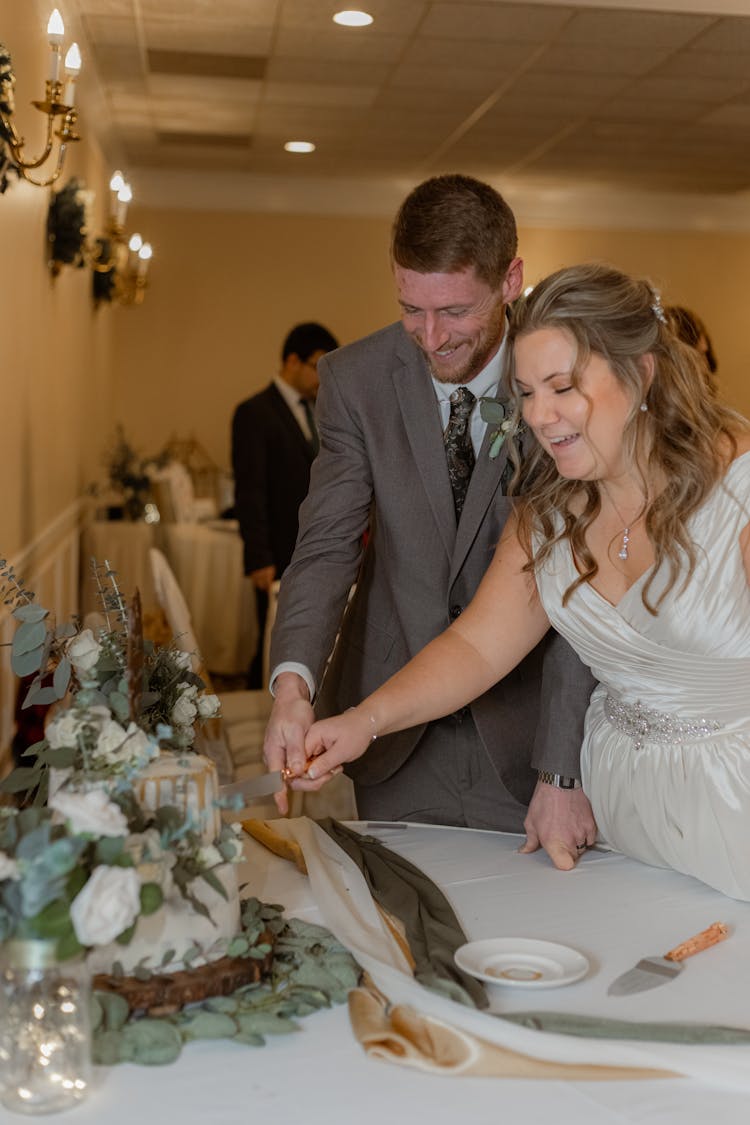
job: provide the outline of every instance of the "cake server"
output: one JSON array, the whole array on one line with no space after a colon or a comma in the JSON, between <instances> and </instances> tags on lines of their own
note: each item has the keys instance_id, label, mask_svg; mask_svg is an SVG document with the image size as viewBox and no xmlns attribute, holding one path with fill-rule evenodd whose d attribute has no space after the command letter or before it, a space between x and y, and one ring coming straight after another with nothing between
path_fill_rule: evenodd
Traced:
<instances>
[{"instance_id":1,"label":"cake server","mask_svg":"<svg viewBox=\"0 0 750 1125\"><path fill-rule=\"evenodd\" d=\"M219 796L222 798L236 795L255 798L269 796L284 790L285 784L281 769L236 782L223 785L219 787Z\"/></svg>"},{"instance_id":2,"label":"cake server","mask_svg":"<svg viewBox=\"0 0 750 1125\"><path fill-rule=\"evenodd\" d=\"M672 949L662 957L656 956L647 957L639 961L634 967L622 974L611 983L608 989L608 995L621 996L630 995L657 987L672 979L682 971L683 966L682 962L689 957L722 941L728 936L728 928L725 924L716 922L703 931Z\"/></svg>"}]
</instances>

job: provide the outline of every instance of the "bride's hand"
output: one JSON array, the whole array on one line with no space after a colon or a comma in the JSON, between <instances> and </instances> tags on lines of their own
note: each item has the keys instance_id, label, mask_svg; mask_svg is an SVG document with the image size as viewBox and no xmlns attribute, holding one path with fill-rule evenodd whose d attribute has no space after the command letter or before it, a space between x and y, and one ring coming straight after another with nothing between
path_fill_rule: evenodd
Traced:
<instances>
[{"instance_id":1,"label":"bride's hand","mask_svg":"<svg viewBox=\"0 0 750 1125\"><path fill-rule=\"evenodd\" d=\"M296 781L295 787L317 789L326 781L333 772L340 773L343 763L355 760L366 751L373 738L372 724L367 716L363 716L354 708L343 714L314 723L308 731L305 742L308 765L304 776Z\"/></svg>"}]
</instances>

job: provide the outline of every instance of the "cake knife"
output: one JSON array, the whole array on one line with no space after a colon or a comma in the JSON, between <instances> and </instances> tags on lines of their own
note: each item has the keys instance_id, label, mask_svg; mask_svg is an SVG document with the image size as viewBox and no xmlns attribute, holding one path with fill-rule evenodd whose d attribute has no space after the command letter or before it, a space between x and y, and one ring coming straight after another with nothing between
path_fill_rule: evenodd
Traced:
<instances>
[{"instance_id":1,"label":"cake knife","mask_svg":"<svg viewBox=\"0 0 750 1125\"><path fill-rule=\"evenodd\" d=\"M219 798L237 796L258 798L272 795L283 790L285 786L285 782L281 769L243 780L219 786Z\"/></svg>"},{"instance_id":2,"label":"cake knife","mask_svg":"<svg viewBox=\"0 0 750 1125\"><path fill-rule=\"evenodd\" d=\"M656 987L672 979L680 973L683 967L682 962L689 957L722 941L728 936L728 928L725 924L716 922L703 931L672 949L662 957L656 956L647 957L639 961L634 967L622 974L611 983L608 989L608 995L621 996L630 995Z\"/></svg>"}]
</instances>

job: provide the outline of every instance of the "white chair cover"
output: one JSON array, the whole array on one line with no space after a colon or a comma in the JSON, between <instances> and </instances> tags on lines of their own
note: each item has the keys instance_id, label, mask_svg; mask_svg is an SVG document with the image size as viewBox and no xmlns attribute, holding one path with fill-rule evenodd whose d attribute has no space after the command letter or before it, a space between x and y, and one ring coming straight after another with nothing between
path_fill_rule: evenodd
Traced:
<instances>
[{"instance_id":1,"label":"white chair cover","mask_svg":"<svg viewBox=\"0 0 750 1125\"><path fill-rule=\"evenodd\" d=\"M197 640L194 633L189 609L172 570L163 553L157 548L151 547L148 553L157 600L165 615L178 647L181 651L190 653L192 657L193 671L197 673L201 665L201 661Z\"/></svg>"}]
</instances>

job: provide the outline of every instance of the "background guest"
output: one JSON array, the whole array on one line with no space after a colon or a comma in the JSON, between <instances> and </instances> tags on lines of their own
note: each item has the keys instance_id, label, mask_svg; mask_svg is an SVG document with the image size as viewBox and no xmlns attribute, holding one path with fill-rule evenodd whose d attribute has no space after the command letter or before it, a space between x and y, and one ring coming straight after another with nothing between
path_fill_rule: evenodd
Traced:
<instances>
[{"instance_id":1,"label":"background guest","mask_svg":"<svg viewBox=\"0 0 750 1125\"><path fill-rule=\"evenodd\" d=\"M258 647L248 673L248 687L262 688L263 637L268 607L268 593L274 580L280 577L291 559L298 530L298 509L308 490L311 465L319 447L313 408L318 388L317 362L323 354L338 347L338 340L319 323L307 322L294 326L283 343L280 372L266 389L244 401L236 408L232 423L232 459L235 481L235 508L244 545L244 569L255 587L259 632Z\"/></svg>"}]
</instances>

